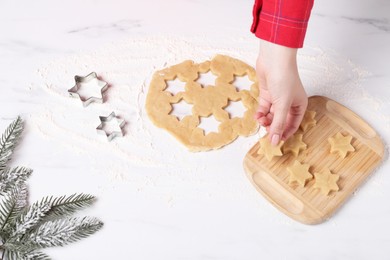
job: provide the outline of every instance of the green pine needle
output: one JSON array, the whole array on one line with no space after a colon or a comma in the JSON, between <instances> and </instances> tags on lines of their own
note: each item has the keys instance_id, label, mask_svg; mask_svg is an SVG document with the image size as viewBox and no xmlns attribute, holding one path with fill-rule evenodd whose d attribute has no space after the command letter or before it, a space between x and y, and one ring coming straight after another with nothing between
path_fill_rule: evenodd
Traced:
<instances>
[{"instance_id":1,"label":"green pine needle","mask_svg":"<svg viewBox=\"0 0 390 260\"><path fill-rule=\"evenodd\" d=\"M93 234L102 228L103 224L100 220L92 217L74 218L67 217L82 209L91 205L95 202L96 198L92 195L80 193L67 196L66 195L58 197L48 196L28 207L28 192L26 183L33 170L23 167L8 168L7 164L11 159L12 154L17 144L23 129L23 123L20 117L19 117L10 124L0 139L0 260L50 260L49 256L37 250L44 248L55 246L63 246L89 236Z\"/></svg>"},{"instance_id":2,"label":"green pine needle","mask_svg":"<svg viewBox=\"0 0 390 260\"><path fill-rule=\"evenodd\" d=\"M47 255L41 252L37 251L35 251L23 253L15 251L5 250L3 259L10 260L50 260L51 258Z\"/></svg>"},{"instance_id":3,"label":"green pine needle","mask_svg":"<svg viewBox=\"0 0 390 260\"><path fill-rule=\"evenodd\" d=\"M27 185L23 185L19 187L15 187L8 195L3 196L3 200L1 204L0 205L0 230L2 231L6 224L14 220L17 215L21 214L27 205Z\"/></svg>"},{"instance_id":4,"label":"green pine needle","mask_svg":"<svg viewBox=\"0 0 390 260\"><path fill-rule=\"evenodd\" d=\"M78 228L77 228L76 232L73 233L69 240L71 242L75 242L82 239L87 237L93 234L102 228L104 224L99 219L92 217L83 217L79 222Z\"/></svg>"},{"instance_id":5,"label":"green pine needle","mask_svg":"<svg viewBox=\"0 0 390 260\"><path fill-rule=\"evenodd\" d=\"M1 230L2 230L9 220L11 213L16 203L16 198L13 196L6 194L8 195L4 196L2 202L1 200L0 209L0 222Z\"/></svg>"},{"instance_id":6,"label":"green pine needle","mask_svg":"<svg viewBox=\"0 0 390 260\"><path fill-rule=\"evenodd\" d=\"M36 202L33 204L26 210L15 219L15 223L11 229L10 236L12 241L13 240L18 241L26 232L27 231L32 228L39 223L46 214L50 209L50 205L46 204L43 204L39 202Z\"/></svg>"},{"instance_id":7,"label":"green pine needle","mask_svg":"<svg viewBox=\"0 0 390 260\"><path fill-rule=\"evenodd\" d=\"M19 186L24 185L31 174L32 170L28 168L22 167L9 168L5 167L0 173L0 195L4 195L3 194L8 192L14 188L15 186Z\"/></svg>"},{"instance_id":8,"label":"green pine needle","mask_svg":"<svg viewBox=\"0 0 390 260\"><path fill-rule=\"evenodd\" d=\"M4 170L6 167L6 165L11 158L13 152L20 138L20 136L23 130L23 124L22 120L20 116L19 116L6 128L5 133L1 136L0 141L0 171Z\"/></svg>"},{"instance_id":9,"label":"green pine needle","mask_svg":"<svg viewBox=\"0 0 390 260\"><path fill-rule=\"evenodd\" d=\"M37 251L34 251L23 254L20 254L21 260L50 260L51 258L47 255L41 252Z\"/></svg>"},{"instance_id":10,"label":"green pine needle","mask_svg":"<svg viewBox=\"0 0 390 260\"><path fill-rule=\"evenodd\" d=\"M28 193L26 184L15 188L10 193L3 197L3 201L0 205L0 237L6 240L9 239L11 230L10 223L13 223L17 217L21 215L26 209L27 205L27 199Z\"/></svg>"},{"instance_id":11,"label":"green pine needle","mask_svg":"<svg viewBox=\"0 0 390 260\"><path fill-rule=\"evenodd\" d=\"M80 193L82 194L73 194L69 196L64 195L60 197L53 198L53 196L43 198L40 202L50 205L50 209L46 216L47 219L58 217L67 216L72 214L77 211L92 205L97 199L92 195L86 194Z\"/></svg>"},{"instance_id":12,"label":"green pine needle","mask_svg":"<svg viewBox=\"0 0 390 260\"><path fill-rule=\"evenodd\" d=\"M26 233L24 237L19 241L14 241L8 242L3 246L12 251L24 252L51 247L60 246L64 246L70 243L75 242L83 238L85 238L91 235L100 229L104 225L101 221L92 217L85 217L81 218L74 218L56 219L51 221L47 221Z\"/></svg>"}]
</instances>

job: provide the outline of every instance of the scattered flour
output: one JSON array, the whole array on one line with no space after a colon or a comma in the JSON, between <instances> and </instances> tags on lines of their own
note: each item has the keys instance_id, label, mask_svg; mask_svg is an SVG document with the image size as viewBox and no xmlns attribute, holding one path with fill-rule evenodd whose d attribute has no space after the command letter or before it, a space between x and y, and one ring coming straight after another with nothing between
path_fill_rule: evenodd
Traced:
<instances>
[{"instance_id":1,"label":"scattered flour","mask_svg":"<svg viewBox=\"0 0 390 260\"><path fill-rule=\"evenodd\" d=\"M199 62L209 59L218 53L229 55L242 60L254 66L258 49L258 41L253 37L212 37L200 36L188 37L162 36L140 36L88 53L82 53L53 61L36 71L42 82L31 87L47 93L48 100L41 112L31 115L31 123L34 129L43 136L68 148L73 152L79 153L94 166L96 171L109 175L112 182L119 182L133 183L138 191L152 191L156 184L160 186L162 198L171 204L182 191L178 186L188 183L194 184L193 192L199 195L199 187L209 191L201 196L207 197L220 196L232 197L247 196L248 184L244 182L237 183L237 178L221 180L218 174L201 174L214 171L205 157L226 156L232 150L210 152L206 155L190 153L168 134L153 126L148 119L144 107L145 98L152 73L156 70L189 59ZM382 104L368 95L361 86L361 82L371 74L331 51L315 47L307 47L299 53L299 67L302 79L309 95L325 95L349 106L357 102L369 103L378 110ZM109 83L109 88L106 92L106 102L102 104L92 104L86 108L82 107L80 100L70 98L66 90L74 85L74 75L86 75L93 71L97 72L100 77ZM112 111L126 120L125 137L115 139L110 143L103 137L96 134L95 128L99 125L99 115L107 116ZM236 141L241 149L239 152L248 150L259 136L254 136L249 138L240 138ZM244 153L236 156L241 163ZM135 174L138 168L143 174ZM265 134L262 129L258 135ZM156 169L162 169L156 174ZM179 182L175 187L174 182ZM390 121L388 117L383 119Z\"/></svg>"}]
</instances>

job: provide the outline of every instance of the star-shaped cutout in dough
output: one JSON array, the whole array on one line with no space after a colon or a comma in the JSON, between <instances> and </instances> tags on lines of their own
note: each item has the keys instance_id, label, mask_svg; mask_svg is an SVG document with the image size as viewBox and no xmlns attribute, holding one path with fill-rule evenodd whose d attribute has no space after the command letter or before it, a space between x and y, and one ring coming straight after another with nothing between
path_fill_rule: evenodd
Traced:
<instances>
[{"instance_id":1,"label":"star-shaped cutout in dough","mask_svg":"<svg viewBox=\"0 0 390 260\"><path fill-rule=\"evenodd\" d=\"M311 173L309 171L310 165L306 164L301 164L299 161L295 160L292 166L288 167L287 168L290 174L289 179L289 184L297 183L301 186L304 187L307 181L312 179L313 177Z\"/></svg>"},{"instance_id":2,"label":"star-shaped cutout in dough","mask_svg":"<svg viewBox=\"0 0 390 260\"><path fill-rule=\"evenodd\" d=\"M284 142L282 141L280 141L278 145L275 146L271 144L271 143L267 134L259 140L260 144L260 147L258 151L256 152L259 154L265 155L265 156L269 162L270 161L272 160L274 156L282 156L283 154L281 150L282 145L283 147Z\"/></svg>"},{"instance_id":3,"label":"star-shaped cutout in dough","mask_svg":"<svg viewBox=\"0 0 390 260\"><path fill-rule=\"evenodd\" d=\"M352 152L356 150L355 149L351 144L352 137L351 135L343 136L339 131L335 136L328 138L328 142L331 144L330 153L337 153L341 156L339 157L345 158L348 152Z\"/></svg>"},{"instance_id":4,"label":"star-shaped cutout in dough","mask_svg":"<svg viewBox=\"0 0 390 260\"><path fill-rule=\"evenodd\" d=\"M99 103L103 103L103 93L107 90L108 86L108 83L102 80L100 80L95 72L93 72L85 76L75 76L75 84L72 88L68 90L68 93L73 97L77 97L81 100L84 107L85 107L94 102ZM83 85L91 85L91 83L95 87L100 89L100 91L99 96L89 96L85 97L84 95L80 95L80 90Z\"/></svg>"},{"instance_id":5,"label":"star-shaped cutout in dough","mask_svg":"<svg viewBox=\"0 0 390 260\"><path fill-rule=\"evenodd\" d=\"M306 142L305 144L302 140L303 135L301 134L295 134L286 140L282 148L283 148L283 153L285 154L291 152L296 158L301 150L305 150L307 147Z\"/></svg>"},{"instance_id":6,"label":"star-shaped cutout in dough","mask_svg":"<svg viewBox=\"0 0 390 260\"><path fill-rule=\"evenodd\" d=\"M329 169L326 169L326 170L320 173L314 173L315 179L315 183L313 187L313 188L317 188L321 190L321 191L324 195L328 195L330 191L338 191L339 189L339 185L338 187L337 182L339 179L339 175L334 174L333 175Z\"/></svg>"},{"instance_id":7,"label":"star-shaped cutout in dough","mask_svg":"<svg viewBox=\"0 0 390 260\"><path fill-rule=\"evenodd\" d=\"M301 121L300 127L304 132L311 127L316 125L317 121L313 118L315 117L316 113L315 111L306 111L303 118L302 123Z\"/></svg>"}]
</instances>

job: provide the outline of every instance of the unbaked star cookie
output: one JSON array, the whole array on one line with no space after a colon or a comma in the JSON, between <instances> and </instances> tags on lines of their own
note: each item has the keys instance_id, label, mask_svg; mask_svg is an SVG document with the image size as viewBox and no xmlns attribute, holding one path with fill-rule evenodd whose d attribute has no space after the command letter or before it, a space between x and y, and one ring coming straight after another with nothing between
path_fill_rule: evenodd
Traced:
<instances>
[{"instance_id":1,"label":"unbaked star cookie","mask_svg":"<svg viewBox=\"0 0 390 260\"><path fill-rule=\"evenodd\" d=\"M306 164L301 164L299 161L295 160L292 166L288 167L287 168L290 174L289 179L289 184L292 184L297 183L301 186L304 187L307 181L312 179L313 177L311 173L309 171L310 165Z\"/></svg>"},{"instance_id":2,"label":"unbaked star cookie","mask_svg":"<svg viewBox=\"0 0 390 260\"><path fill-rule=\"evenodd\" d=\"M299 152L306 149L307 147L307 146L302 140L303 135L301 134L295 134L286 140L282 148L284 154L291 152L295 157L298 156Z\"/></svg>"},{"instance_id":3,"label":"unbaked star cookie","mask_svg":"<svg viewBox=\"0 0 390 260\"><path fill-rule=\"evenodd\" d=\"M316 112L314 111L306 111L302 121L300 125L300 128L305 132L307 130L311 127L316 125L317 121L315 119Z\"/></svg>"},{"instance_id":4,"label":"unbaked star cookie","mask_svg":"<svg viewBox=\"0 0 390 260\"><path fill-rule=\"evenodd\" d=\"M339 189L339 185L338 187L337 182L339 179L339 175L334 174L333 175L329 169L327 169L320 173L314 173L315 179L315 183L313 187L313 188L317 188L321 190L321 191L324 195L328 195L330 191L338 191Z\"/></svg>"},{"instance_id":5,"label":"unbaked star cookie","mask_svg":"<svg viewBox=\"0 0 390 260\"><path fill-rule=\"evenodd\" d=\"M283 154L281 150L282 145L283 147L284 142L282 141L281 140L277 146L273 146L270 141L269 138L268 134L267 134L259 140L260 144L260 147L257 153L260 154L265 155L265 156L269 162L270 161L276 156L282 156Z\"/></svg>"},{"instance_id":6,"label":"unbaked star cookie","mask_svg":"<svg viewBox=\"0 0 390 260\"><path fill-rule=\"evenodd\" d=\"M343 136L339 131L335 136L328 138L328 142L331 144L330 153L336 153L340 155L340 157L345 158L348 152L352 152L356 150L355 149L351 144L352 137L351 135Z\"/></svg>"}]
</instances>

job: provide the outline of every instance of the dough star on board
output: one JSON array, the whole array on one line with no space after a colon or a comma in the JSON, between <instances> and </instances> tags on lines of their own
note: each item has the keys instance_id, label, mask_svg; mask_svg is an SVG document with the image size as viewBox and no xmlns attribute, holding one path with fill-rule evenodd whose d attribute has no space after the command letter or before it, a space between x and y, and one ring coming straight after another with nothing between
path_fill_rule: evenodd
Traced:
<instances>
[{"instance_id":1,"label":"dough star on board","mask_svg":"<svg viewBox=\"0 0 390 260\"><path fill-rule=\"evenodd\" d=\"M299 161L295 160L293 165L287 168L290 174L289 179L289 184L297 183L301 186L304 187L307 181L312 179L313 177L311 173L309 171L310 165L308 164L301 164Z\"/></svg>"},{"instance_id":2,"label":"dough star on board","mask_svg":"<svg viewBox=\"0 0 390 260\"><path fill-rule=\"evenodd\" d=\"M291 152L295 157L297 157L300 151L305 150L307 147L306 142L305 144L302 140L303 135L301 134L295 134L286 140L282 148L284 154Z\"/></svg>"},{"instance_id":3,"label":"dough star on board","mask_svg":"<svg viewBox=\"0 0 390 260\"><path fill-rule=\"evenodd\" d=\"M330 191L338 191L339 189L339 185L338 187L337 182L339 179L339 175L334 174L333 175L329 169L327 169L322 172L318 173L314 173L315 179L315 183L313 187L313 188L317 188L320 189L323 194L328 195Z\"/></svg>"},{"instance_id":4,"label":"dough star on board","mask_svg":"<svg viewBox=\"0 0 390 260\"><path fill-rule=\"evenodd\" d=\"M278 157L283 155L281 148L283 146L284 142L282 141L281 140L277 146L273 146L270 141L269 139L269 135L267 134L259 140L260 144L260 147L258 151L257 150L257 154L261 154L265 156L269 162L270 161L274 158L272 157L278 156Z\"/></svg>"},{"instance_id":5,"label":"dough star on board","mask_svg":"<svg viewBox=\"0 0 390 260\"><path fill-rule=\"evenodd\" d=\"M306 111L302 120L300 127L304 132L310 128L310 127L315 126L317 122L314 118L316 114L316 112L314 111Z\"/></svg>"},{"instance_id":6,"label":"dough star on board","mask_svg":"<svg viewBox=\"0 0 390 260\"><path fill-rule=\"evenodd\" d=\"M330 153L337 153L341 156L339 157L345 158L348 152L352 152L356 150L355 149L351 144L352 137L351 135L343 136L339 131L335 136L328 138L328 142L331 144Z\"/></svg>"}]
</instances>

